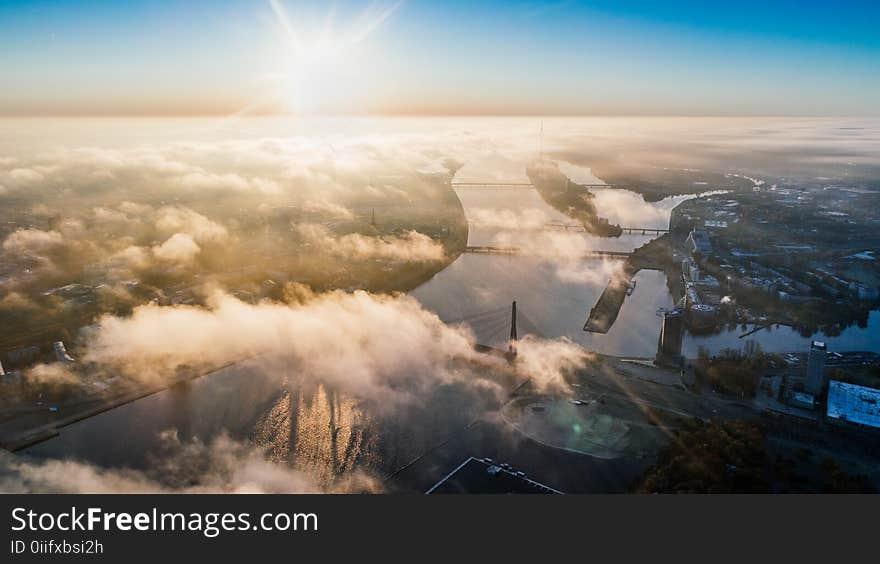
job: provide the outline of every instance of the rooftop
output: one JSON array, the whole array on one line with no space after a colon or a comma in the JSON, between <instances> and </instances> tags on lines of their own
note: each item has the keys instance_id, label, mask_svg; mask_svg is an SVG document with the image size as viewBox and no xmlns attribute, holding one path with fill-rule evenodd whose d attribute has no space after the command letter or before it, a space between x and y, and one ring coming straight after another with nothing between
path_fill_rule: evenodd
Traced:
<instances>
[{"instance_id":1,"label":"rooftop","mask_svg":"<svg viewBox=\"0 0 880 564\"><path fill-rule=\"evenodd\" d=\"M829 383L827 406L827 418L854 423L880 429L880 390L863 386L843 382L832 379Z\"/></svg>"},{"instance_id":2,"label":"rooftop","mask_svg":"<svg viewBox=\"0 0 880 564\"><path fill-rule=\"evenodd\" d=\"M692 251L698 252L705 255L711 254L712 250L712 246L708 235L705 231L699 230L692 230L689 235L688 240L692 247Z\"/></svg>"}]
</instances>

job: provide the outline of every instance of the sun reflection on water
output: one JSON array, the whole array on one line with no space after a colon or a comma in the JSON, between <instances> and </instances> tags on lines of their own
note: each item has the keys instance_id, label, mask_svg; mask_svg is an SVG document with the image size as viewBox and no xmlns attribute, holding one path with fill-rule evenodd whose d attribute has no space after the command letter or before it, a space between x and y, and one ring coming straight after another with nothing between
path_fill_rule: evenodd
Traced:
<instances>
[{"instance_id":1,"label":"sun reflection on water","mask_svg":"<svg viewBox=\"0 0 880 564\"><path fill-rule=\"evenodd\" d=\"M268 457L275 461L287 463L298 470L308 473L318 484L325 486L359 466L376 458L374 435L370 431L370 418L352 397L320 384L306 390L296 388L286 390L263 416L255 428L253 439L255 443L265 449Z\"/></svg>"}]
</instances>

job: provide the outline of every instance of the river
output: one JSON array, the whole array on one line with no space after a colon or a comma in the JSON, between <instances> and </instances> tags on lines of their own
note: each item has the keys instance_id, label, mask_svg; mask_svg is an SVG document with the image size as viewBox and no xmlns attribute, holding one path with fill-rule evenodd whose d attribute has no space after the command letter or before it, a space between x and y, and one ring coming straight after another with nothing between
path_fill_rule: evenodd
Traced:
<instances>
[{"instance_id":1,"label":"river","mask_svg":"<svg viewBox=\"0 0 880 564\"><path fill-rule=\"evenodd\" d=\"M616 356L651 357L655 354L661 321L657 314L658 309L671 307L673 303L663 272L644 270L637 273L635 291L625 302L615 323L607 334L588 333L582 329L587 317L613 274L622 267L622 260L579 258L586 250L631 251L650 241L654 235L623 235L617 238L603 238L580 232L542 229L546 222L572 223L571 219L546 204L533 188L496 188L462 187L456 189L470 224L468 245L520 246L533 252L516 255L463 254L444 270L411 293L444 320L452 321L517 302L519 314L532 322L542 336L550 338L565 337L593 351ZM593 189L599 215L628 226L668 228L670 212L676 205L692 196L676 196L651 204L631 191L607 188ZM523 164L500 162L497 157L486 162L470 163L457 172L455 182L495 181L528 182ZM586 168L564 163L562 170L575 181L586 184L604 184ZM485 335L475 322L473 328L479 343L497 346L498 335Z\"/></svg>"}]
</instances>

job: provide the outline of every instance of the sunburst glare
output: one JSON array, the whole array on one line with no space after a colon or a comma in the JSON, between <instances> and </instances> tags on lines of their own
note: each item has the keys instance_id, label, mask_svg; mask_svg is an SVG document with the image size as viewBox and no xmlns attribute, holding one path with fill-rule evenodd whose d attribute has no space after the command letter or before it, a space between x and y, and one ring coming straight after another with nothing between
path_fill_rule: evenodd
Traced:
<instances>
[{"instance_id":1,"label":"sunburst glare","mask_svg":"<svg viewBox=\"0 0 880 564\"><path fill-rule=\"evenodd\" d=\"M283 111L296 114L318 113L333 106L333 102L348 98L357 85L357 67L365 55L355 49L377 31L387 19L391 17L403 2L373 2L357 13L346 13L333 3L322 14L276 0L269 0L277 33L274 38L272 70L267 76L270 101Z\"/></svg>"}]
</instances>

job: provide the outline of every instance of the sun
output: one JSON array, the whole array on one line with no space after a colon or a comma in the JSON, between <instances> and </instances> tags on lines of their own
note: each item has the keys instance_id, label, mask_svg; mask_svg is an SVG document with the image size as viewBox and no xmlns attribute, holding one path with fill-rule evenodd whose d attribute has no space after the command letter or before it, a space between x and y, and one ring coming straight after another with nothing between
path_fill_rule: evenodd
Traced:
<instances>
[{"instance_id":1,"label":"sun","mask_svg":"<svg viewBox=\"0 0 880 564\"><path fill-rule=\"evenodd\" d=\"M355 96L360 85L353 78L357 73L358 56L357 47L380 27L397 9L402 2L386 3L376 1L347 21L338 15L333 7L319 18L309 17L304 14L291 14L282 0L268 0L281 33L272 77L276 101L285 112L297 114L318 113L343 106Z\"/></svg>"},{"instance_id":2,"label":"sun","mask_svg":"<svg viewBox=\"0 0 880 564\"><path fill-rule=\"evenodd\" d=\"M345 91L348 60L341 52L338 44L317 44L300 51L291 58L280 78L280 100L285 111L299 114L318 113Z\"/></svg>"}]
</instances>

